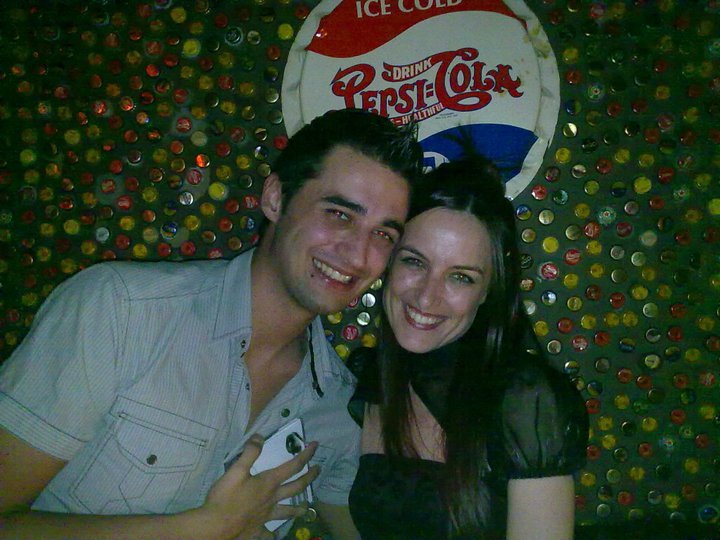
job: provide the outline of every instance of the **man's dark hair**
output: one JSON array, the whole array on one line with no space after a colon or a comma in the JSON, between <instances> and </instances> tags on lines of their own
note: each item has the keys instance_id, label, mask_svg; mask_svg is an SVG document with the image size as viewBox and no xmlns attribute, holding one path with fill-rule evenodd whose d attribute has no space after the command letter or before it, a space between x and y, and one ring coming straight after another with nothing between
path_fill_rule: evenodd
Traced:
<instances>
[{"instance_id":1,"label":"man's dark hair","mask_svg":"<svg viewBox=\"0 0 720 540\"><path fill-rule=\"evenodd\" d=\"M318 177L325 158L336 147L345 146L381 163L411 182L422 172L422 149L416 139L416 126L412 124L398 126L385 117L360 109L343 109L329 111L313 120L302 128L290 138L286 147L275 162L274 170L282 183L284 207L306 181Z\"/></svg>"}]
</instances>

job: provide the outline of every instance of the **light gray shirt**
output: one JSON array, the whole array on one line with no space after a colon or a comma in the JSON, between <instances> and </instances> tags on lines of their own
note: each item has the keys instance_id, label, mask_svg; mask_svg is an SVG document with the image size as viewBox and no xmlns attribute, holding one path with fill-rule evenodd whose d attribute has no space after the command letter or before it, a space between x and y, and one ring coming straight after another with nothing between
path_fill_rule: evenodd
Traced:
<instances>
[{"instance_id":1,"label":"light gray shirt","mask_svg":"<svg viewBox=\"0 0 720 540\"><path fill-rule=\"evenodd\" d=\"M346 411L355 380L327 342L320 318L314 320L311 331L317 379L324 397L314 389L309 352L297 373L262 412L252 426L248 426L251 389L244 357L251 340L250 250L230 261L163 263L116 262L96 264L61 284L43 304L28 335L0 370L0 425L39 450L69 462L36 499L33 509L57 512L105 514L173 513L200 506L212 484L224 473L224 463L236 455L253 432L268 436L293 418L303 418L307 441L318 440L320 445L311 463L319 464L322 472L313 484L314 497L329 504L345 504L357 468L359 429Z\"/></svg>"}]
</instances>

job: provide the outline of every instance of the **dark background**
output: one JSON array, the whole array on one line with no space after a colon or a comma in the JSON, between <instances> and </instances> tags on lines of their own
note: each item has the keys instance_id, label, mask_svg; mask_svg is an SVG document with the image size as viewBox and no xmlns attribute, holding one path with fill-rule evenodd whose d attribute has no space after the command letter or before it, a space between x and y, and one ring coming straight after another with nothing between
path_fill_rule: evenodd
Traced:
<instances>
[{"instance_id":1,"label":"dark background","mask_svg":"<svg viewBox=\"0 0 720 540\"><path fill-rule=\"evenodd\" d=\"M720 501L720 403L718 386L720 343L720 4L716 1L545 1L527 2L541 22L557 57L561 81L561 108L554 140L534 181L515 200L524 261L523 294L535 328L554 365L574 380L587 402L592 427L587 464L577 478L578 535L590 538L717 538ZM85 267L106 259L169 260L235 256L257 240L259 190L285 140L280 95L283 70L291 42L315 2L127 2L107 0L91 2L3 2L0 11L0 360L7 358L26 333L36 311L55 285ZM359 343L374 344L375 290L356 305L325 318L327 333L342 358ZM545 264L555 264L558 277L548 280ZM315 533L302 528L295 534L301 540Z\"/></svg>"}]
</instances>

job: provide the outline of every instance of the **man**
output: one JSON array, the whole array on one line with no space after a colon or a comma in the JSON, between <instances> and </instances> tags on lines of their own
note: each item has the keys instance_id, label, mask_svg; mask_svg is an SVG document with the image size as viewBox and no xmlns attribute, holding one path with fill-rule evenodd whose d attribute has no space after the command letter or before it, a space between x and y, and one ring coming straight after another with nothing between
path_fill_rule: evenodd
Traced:
<instances>
[{"instance_id":1,"label":"man","mask_svg":"<svg viewBox=\"0 0 720 540\"><path fill-rule=\"evenodd\" d=\"M356 468L358 431L345 409L355 382L325 339L318 314L338 311L360 294L381 274L407 215L409 181L420 169L421 151L411 132L398 129L388 120L361 110L327 112L293 136L264 184L260 205L268 221L258 248L229 261L166 263L98 263L62 284L43 305L28 336L2 368L0 382L0 538L272 538L263 523L302 515L305 509L276 503L303 490L312 480L317 511L337 538L351 537L354 530L345 505ZM268 436L294 418L302 418L309 447L287 464L253 476L249 471L262 446L261 436ZM310 472L288 484L281 484L310 461Z\"/></svg>"}]
</instances>

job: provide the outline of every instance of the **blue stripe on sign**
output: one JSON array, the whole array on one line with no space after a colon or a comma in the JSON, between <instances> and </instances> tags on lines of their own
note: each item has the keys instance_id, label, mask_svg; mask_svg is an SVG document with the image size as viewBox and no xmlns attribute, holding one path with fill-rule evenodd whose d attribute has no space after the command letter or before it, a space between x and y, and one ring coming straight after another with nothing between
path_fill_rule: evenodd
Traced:
<instances>
[{"instance_id":1,"label":"blue stripe on sign","mask_svg":"<svg viewBox=\"0 0 720 540\"><path fill-rule=\"evenodd\" d=\"M462 153L461 148L454 139L462 138L466 134L472 138L474 147L479 153L492 160L501 170L503 178L506 182L518 174L527 155L538 137L532 132L525 129L503 124L475 124L455 127L432 135L420 141L425 153L424 165L429 168L433 168L445 161L450 161L459 157Z\"/></svg>"}]
</instances>

